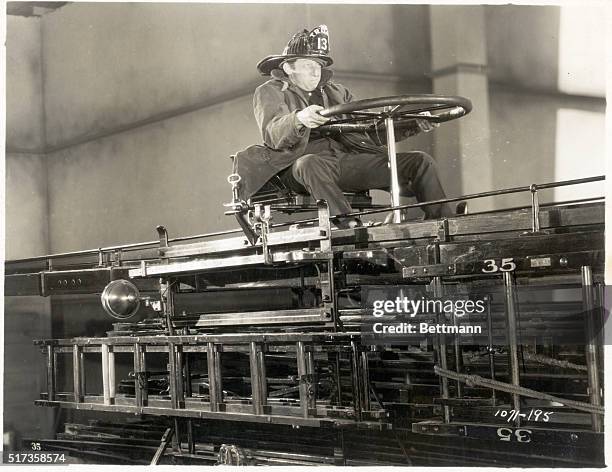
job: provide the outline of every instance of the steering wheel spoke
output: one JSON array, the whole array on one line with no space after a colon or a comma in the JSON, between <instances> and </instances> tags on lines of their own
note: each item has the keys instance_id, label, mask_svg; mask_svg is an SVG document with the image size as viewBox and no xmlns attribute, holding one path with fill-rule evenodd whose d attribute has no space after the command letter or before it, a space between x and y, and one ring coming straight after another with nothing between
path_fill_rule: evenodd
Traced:
<instances>
[{"instance_id":1,"label":"steering wheel spoke","mask_svg":"<svg viewBox=\"0 0 612 472\"><path fill-rule=\"evenodd\" d=\"M381 117L383 113L377 112L360 111L357 111L349 113L354 116L360 116L373 118L376 117Z\"/></svg>"}]
</instances>

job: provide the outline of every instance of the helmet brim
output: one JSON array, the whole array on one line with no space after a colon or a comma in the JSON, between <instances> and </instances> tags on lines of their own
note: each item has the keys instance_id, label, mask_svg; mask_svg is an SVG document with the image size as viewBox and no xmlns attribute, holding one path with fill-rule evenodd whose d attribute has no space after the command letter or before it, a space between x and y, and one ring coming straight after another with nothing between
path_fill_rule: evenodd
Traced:
<instances>
[{"instance_id":1,"label":"helmet brim","mask_svg":"<svg viewBox=\"0 0 612 472\"><path fill-rule=\"evenodd\" d=\"M282 63L290 59L296 59L301 58L318 60L323 62L323 67L327 67L334 63L331 57L324 55L317 55L313 54L309 55L305 54L288 54L286 55L270 55L261 60L257 65L257 70L264 76L269 76L272 70L280 68Z\"/></svg>"}]
</instances>

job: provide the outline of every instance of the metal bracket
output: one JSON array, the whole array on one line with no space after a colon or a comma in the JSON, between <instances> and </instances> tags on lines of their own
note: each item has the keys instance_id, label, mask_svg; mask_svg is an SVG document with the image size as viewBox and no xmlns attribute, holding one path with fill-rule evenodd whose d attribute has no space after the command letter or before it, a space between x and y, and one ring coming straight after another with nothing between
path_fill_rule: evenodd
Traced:
<instances>
[{"instance_id":1,"label":"metal bracket","mask_svg":"<svg viewBox=\"0 0 612 472\"><path fill-rule=\"evenodd\" d=\"M228 183L230 183L232 190L232 202L228 206L241 207L241 201L238 194L239 186L241 179L240 175L236 173L231 173L227 178Z\"/></svg>"},{"instance_id":2,"label":"metal bracket","mask_svg":"<svg viewBox=\"0 0 612 472\"><path fill-rule=\"evenodd\" d=\"M389 258L387 250L374 250L370 249L368 250L357 250L347 251L343 252L342 256L343 260L365 260L370 263L376 265L387 267L389 262Z\"/></svg>"},{"instance_id":3,"label":"metal bracket","mask_svg":"<svg viewBox=\"0 0 612 472\"><path fill-rule=\"evenodd\" d=\"M333 253L330 252L300 250L298 251L292 251L287 254L287 262L298 262L321 261L326 261L333 257Z\"/></svg>"},{"instance_id":4,"label":"metal bracket","mask_svg":"<svg viewBox=\"0 0 612 472\"><path fill-rule=\"evenodd\" d=\"M153 310L157 312L161 312L162 310L162 305L161 300L154 300L149 297L145 298L144 299L145 306L149 307Z\"/></svg>"},{"instance_id":5,"label":"metal bracket","mask_svg":"<svg viewBox=\"0 0 612 472\"><path fill-rule=\"evenodd\" d=\"M532 232L536 233L540 231L539 210L539 201L537 185L533 183L530 188L532 203Z\"/></svg>"},{"instance_id":6,"label":"metal bracket","mask_svg":"<svg viewBox=\"0 0 612 472\"><path fill-rule=\"evenodd\" d=\"M167 247L169 246L168 233L166 228L162 225L158 225L156 228L159 238L160 243L160 247Z\"/></svg>"},{"instance_id":7,"label":"metal bracket","mask_svg":"<svg viewBox=\"0 0 612 472\"><path fill-rule=\"evenodd\" d=\"M105 267L105 254L102 250L102 248L98 248L98 267ZM51 270L51 263L49 265L49 270ZM48 261L51 262L50 260Z\"/></svg>"},{"instance_id":8,"label":"metal bracket","mask_svg":"<svg viewBox=\"0 0 612 472\"><path fill-rule=\"evenodd\" d=\"M403 278L414 278L427 277L442 276L455 275L457 271L457 266L454 263L450 264L435 264L419 266L402 267L402 274Z\"/></svg>"},{"instance_id":9,"label":"metal bracket","mask_svg":"<svg viewBox=\"0 0 612 472\"><path fill-rule=\"evenodd\" d=\"M440 422L433 422L425 421L425 422L412 423L412 431L413 433L429 435L458 436L466 436L465 428L463 426L456 424L447 424Z\"/></svg>"},{"instance_id":10,"label":"metal bracket","mask_svg":"<svg viewBox=\"0 0 612 472\"><path fill-rule=\"evenodd\" d=\"M548 231L540 230L540 217L538 187L535 183L530 185L531 199L531 216L532 230L522 233L521 236L535 236L544 234L548 234Z\"/></svg>"},{"instance_id":11,"label":"metal bracket","mask_svg":"<svg viewBox=\"0 0 612 472\"><path fill-rule=\"evenodd\" d=\"M243 211L245 212L235 212L234 214L236 219L244 233L246 238L249 243L253 246L255 245L259 237L251 225L248 219L246 214L248 210Z\"/></svg>"},{"instance_id":12,"label":"metal bracket","mask_svg":"<svg viewBox=\"0 0 612 472\"><path fill-rule=\"evenodd\" d=\"M170 336L174 334L174 329L172 319L174 316L174 295L173 282L167 281L169 280L160 279L160 298L162 310L165 318L166 328Z\"/></svg>"},{"instance_id":13,"label":"metal bracket","mask_svg":"<svg viewBox=\"0 0 612 472\"><path fill-rule=\"evenodd\" d=\"M325 200L317 200L318 220L318 225L321 231L326 237L320 240L320 252L327 255L327 273L321 271L319 276L320 280L321 293L323 305L326 313L330 314L336 326L339 322L337 315L334 273L334 257L331 238L332 233L329 209Z\"/></svg>"},{"instance_id":14,"label":"metal bracket","mask_svg":"<svg viewBox=\"0 0 612 472\"><path fill-rule=\"evenodd\" d=\"M255 205L254 213L255 227L260 236L263 250L264 263L268 265L272 265L272 256L268 244L268 236L270 231L271 213L271 207L268 205L264 206L257 204L259 205Z\"/></svg>"},{"instance_id":15,"label":"metal bracket","mask_svg":"<svg viewBox=\"0 0 612 472\"><path fill-rule=\"evenodd\" d=\"M121 249L120 249L113 251L112 264L110 264L114 267L121 267L122 263L122 253Z\"/></svg>"},{"instance_id":16,"label":"metal bracket","mask_svg":"<svg viewBox=\"0 0 612 472\"><path fill-rule=\"evenodd\" d=\"M449 239L449 232L448 221L447 219L443 219L438 222L438 240L441 242L447 242Z\"/></svg>"},{"instance_id":17,"label":"metal bracket","mask_svg":"<svg viewBox=\"0 0 612 472\"><path fill-rule=\"evenodd\" d=\"M232 201L222 205L231 209L223 213L226 215L234 215L245 235L249 243L253 246L257 243L258 236L248 219L247 215L250 208L247 202L240 199L238 193L241 179L240 175L236 173L232 173L227 177L227 181L232 185Z\"/></svg>"},{"instance_id":18,"label":"metal bracket","mask_svg":"<svg viewBox=\"0 0 612 472\"><path fill-rule=\"evenodd\" d=\"M224 208L225 206L231 209L223 213L226 215L237 214L239 213L244 214L249 210L249 205L245 201L240 199L238 193L240 187L240 183L241 179L240 175L236 173L231 173L227 178L228 183L230 183L232 187L232 201L228 203L223 204Z\"/></svg>"}]
</instances>

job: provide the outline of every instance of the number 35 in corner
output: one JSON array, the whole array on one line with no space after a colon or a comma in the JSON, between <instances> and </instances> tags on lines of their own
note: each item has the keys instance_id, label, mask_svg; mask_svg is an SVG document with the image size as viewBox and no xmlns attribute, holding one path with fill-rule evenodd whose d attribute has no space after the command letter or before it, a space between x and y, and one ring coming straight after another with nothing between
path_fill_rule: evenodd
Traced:
<instances>
[{"instance_id":1,"label":"number 35 in corner","mask_svg":"<svg viewBox=\"0 0 612 472\"><path fill-rule=\"evenodd\" d=\"M500 441L512 442L527 443L531 442L532 431L527 429L518 429L514 430L510 428L501 427L497 429L497 435Z\"/></svg>"}]
</instances>

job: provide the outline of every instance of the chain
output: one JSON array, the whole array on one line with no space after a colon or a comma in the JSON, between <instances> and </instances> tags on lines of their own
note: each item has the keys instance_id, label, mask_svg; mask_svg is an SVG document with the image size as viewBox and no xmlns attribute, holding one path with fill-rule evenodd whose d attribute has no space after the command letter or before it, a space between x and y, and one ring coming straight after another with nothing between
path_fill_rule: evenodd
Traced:
<instances>
[{"instance_id":1,"label":"chain","mask_svg":"<svg viewBox=\"0 0 612 472\"><path fill-rule=\"evenodd\" d=\"M556 402L575 409L592 413L604 414L604 407L582 402L561 398L548 394L523 387L502 382L474 375L462 374L455 371L440 368L439 366L434 366L435 374L465 383L470 386L482 386L493 389L523 396Z\"/></svg>"},{"instance_id":2,"label":"chain","mask_svg":"<svg viewBox=\"0 0 612 472\"><path fill-rule=\"evenodd\" d=\"M543 355L526 351L522 354L524 358L541 364L570 369L581 371L587 371L587 367L585 365L581 365L577 364L567 361L560 360L548 357Z\"/></svg>"}]
</instances>

